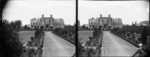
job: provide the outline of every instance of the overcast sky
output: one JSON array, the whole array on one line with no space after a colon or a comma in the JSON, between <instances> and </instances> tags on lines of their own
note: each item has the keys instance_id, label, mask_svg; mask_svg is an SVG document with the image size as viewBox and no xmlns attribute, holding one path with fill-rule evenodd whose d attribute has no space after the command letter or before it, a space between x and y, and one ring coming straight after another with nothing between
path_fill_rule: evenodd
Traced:
<instances>
[{"instance_id":1,"label":"overcast sky","mask_svg":"<svg viewBox=\"0 0 150 57\"><path fill-rule=\"evenodd\" d=\"M79 1L79 11L78 9L79 13L79 18L81 25L84 24L88 24L88 19L92 17L94 17L95 18L100 16L101 13L104 17L107 17L109 13L110 15L111 13L112 18L122 18L123 24L132 24L132 21L136 21L138 22L146 20L148 20L149 16L148 9L149 5L148 7L149 3L148 2L140 1Z\"/></svg>"},{"instance_id":2,"label":"overcast sky","mask_svg":"<svg viewBox=\"0 0 150 57\"><path fill-rule=\"evenodd\" d=\"M65 23L65 24L69 24L73 25L75 22L75 4L75 0L41 0L12 0L8 2L6 7L5 8L3 12L3 17L4 19L8 19L10 21L14 20L18 20L18 19L22 20L23 24L23 25L28 24L30 24L30 19L35 17L36 18L41 17L42 13L43 14L47 17L49 17L51 13L52 15L53 13L53 17L56 18L63 18ZM96 18L97 16L98 18L101 13L104 17L107 17L109 13L110 15L111 13L112 18L122 18L123 22L123 24L131 24L133 20L134 21L140 22L141 21L148 20L149 17L148 12L149 3L144 1L87 1L79 0L78 11L79 11L78 15L79 15L78 17L80 21L81 25L84 24L88 24L88 19L92 17Z\"/></svg>"},{"instance_id":3,"label":"overcast sky","mask_svg":"<svg viewBox=\"0 0 150 57\"><path fill-rule=\"evenodd\" d=\"M41 17L41 16L43 13L45 17L50 17L50 14L53 14L53 17L56 18L63 18L66 25L67 24L73 25L75 22L75 0L74 1L72 0L68 1L70 0L66 1L68 0L63 1L65 0L61 1L57 0L50 1L44 0L40 1L42 0L12 0L8 2L6 7L5 8L3 12L3 17L4 19L8 19L9 21L16 20L22 20L23 25L28 24L30 24L30 19L35 17L36 18Z\"/></svg>"}]
</instances>

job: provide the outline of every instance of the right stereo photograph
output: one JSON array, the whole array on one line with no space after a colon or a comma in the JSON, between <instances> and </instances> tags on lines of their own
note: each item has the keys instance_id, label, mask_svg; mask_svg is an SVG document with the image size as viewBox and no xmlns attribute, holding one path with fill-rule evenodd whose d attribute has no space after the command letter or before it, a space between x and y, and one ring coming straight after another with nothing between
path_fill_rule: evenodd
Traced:
<instances>
[{"instance_id":1,"label":"right stereo photograph","mask_svg":"<svg viewBox=\"0 0 150 57\"><path fill-rule=\"evenodd\" d=\"M118 57L122 56L129 57L137 57L137 56L141 57L150 56L148 55L150 52L150 32L149 13L149 2L148 0L144 0L122 1L116 1L92 0L79 0L78 3L78 56L81 57L104 57L111 56Z\"/></svg>"}]
</instances>

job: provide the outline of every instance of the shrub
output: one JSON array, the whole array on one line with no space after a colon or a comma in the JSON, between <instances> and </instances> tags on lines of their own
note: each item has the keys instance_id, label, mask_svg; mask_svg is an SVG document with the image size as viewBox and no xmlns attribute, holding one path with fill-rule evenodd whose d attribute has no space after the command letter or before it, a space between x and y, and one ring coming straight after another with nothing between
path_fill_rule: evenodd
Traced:
<instances>
[{"instance_id":1,"label":"shrub","mask_svg":"<svg viewBox=\"0 0 150 57\"><path fill-rule=\"evenodd\" d=\"M75 33L75 27L73 26L66 26L63 28L57 28L53 30L52 31L52 32L61 37L65 39L74 44L75 44L75 36L76 38Z\"/></svg>"},{"instance_id":2,"label":"shrub","mask_svg":"<svg viewBox=\"0 0 150 57\"><path fill-rule=\"evenodd\" d=\"M144 29L143 28L141 35L143 45L144 44L146 44L147 40L147 35L148 37L147 32L147 28L145 26Z\"/></svg>"},{"instance_id":3,"label":"shrub","mask_svg":"<svg viewBox=\"0 0 150 57\"><path fill-rule=\"evenodd\" d=\"M3 43L1 47L0 45L1 48L2 46L2 50L4 54L4 57L20 57L23 51L23 47L20 41L19 42L19 38L18 31L17 32L14 28L13 30L14 27L11 27L14 26L15 26L17 25L13 22L10 23L6 20L2 20L2 24L3 28L2 27L3 37L0 39L4 40L1 42ZM19 29L19 27L15 27L16 28Z\"/></svg>"}]
</instances>

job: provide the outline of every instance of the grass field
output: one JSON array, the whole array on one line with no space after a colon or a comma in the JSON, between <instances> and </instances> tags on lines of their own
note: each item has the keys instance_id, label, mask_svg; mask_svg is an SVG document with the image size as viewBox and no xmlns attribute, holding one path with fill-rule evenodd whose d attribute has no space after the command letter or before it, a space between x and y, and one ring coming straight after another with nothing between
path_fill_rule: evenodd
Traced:
<instances>
[{"instance_id":1,"label":"grass field","mask_svg":"<svg viewBox=\"0 0 150 57\"><path fill-rule=\"evenodd\" d=\"M78 40L82 43L86 42L90 36L93 36L93 31L86 30L84 31L79 31L78 34L79 36L77 37L81 40Z\"/></svg>"},{"instance_id":2,"label":"grass field","mask_svg":"<svg viewBox=\"0 0 150 57\"><path fill-rule=\"evenodd\" d=\"M25 43L31 40L30 37L34 36L35 31L20 31L19 34L19 38L20 38L22 43Z\"/></svg>"}]
</instances>

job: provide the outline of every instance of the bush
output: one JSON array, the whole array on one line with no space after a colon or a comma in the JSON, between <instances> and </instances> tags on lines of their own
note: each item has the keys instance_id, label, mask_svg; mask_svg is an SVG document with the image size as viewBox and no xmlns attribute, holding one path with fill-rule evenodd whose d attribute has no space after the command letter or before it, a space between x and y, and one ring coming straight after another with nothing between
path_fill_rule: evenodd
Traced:
<instances>
[{"instance_id":1,"label":"bush","mask_svg":"<svg viewBox=\"0 0 150 57\"><path fill-rule=\"evenodd\" d=\"M141 35L142 41L142 43L146 45L147 41L147 35L148 37L147 32L147 28L145 26L143 30L142 31Z\"/></svg>"},{"instance_id":2,"label":"bush","mask_svg":"<svg viewBox=\"0 0 150 57\"><path fill-rule=\"evenodd\" d=\"M19 38L18 31L17 31L14 29L12 28L15 28L11 26L16 26L16 24L12 22L10 23L6 20L2 20L2 24L3 28L2 30L3 34L3 37L0 38L4 41L2 41L2 46L1 45L0 47L2 47L3 54L4 52L4 57L20 57L21 53L22 55L23 49L21 42L20 43ZM18 30L18 27L14 27L17 28Z\"/></svg>"},{"instance_id":3,"label":"bush","mask_svg":"<svg viewBox=\"0 0 150 57\"><path fill-rule=\"evenodd\" d=\"M110 31L112 32L118 36L122 38L126 37L127 39L126 40L130 42L133 42L131 43L137 46L138 46L138 42L139 44L142 40L143 43L147 43L146 42L147 39L146 39L149 33L148 31L150 30L149 28L146 32L146 30L144 31L142 31L144 27L145 26L123 26L123 28L115 28ZM139 35L140 33L141 35L142 36Z\"/></svg>"},{"instance_id":4,"label":"bush","mask_svg":"<svg viewBox=\"0 0 150 57\"><path fill-rule=\"evenodd\" d=\"M41 35L43 32L44 34L42 26L41 28L37 28L35 33L35 37L37 37Z\"/></svg>"},{"instance_id":5,"label":"bush","mask_svg":"<svg viewBox=\"0 0 150 57\"><path fill-rule=\"evenodd\" d=\"M52 32L61 37L74 44L75 44L75 36L76 38L75 33L75 27L73 26L66 26L63 28L57 28L53 30L52 31Z\"/></svg>"}]
</instances>

